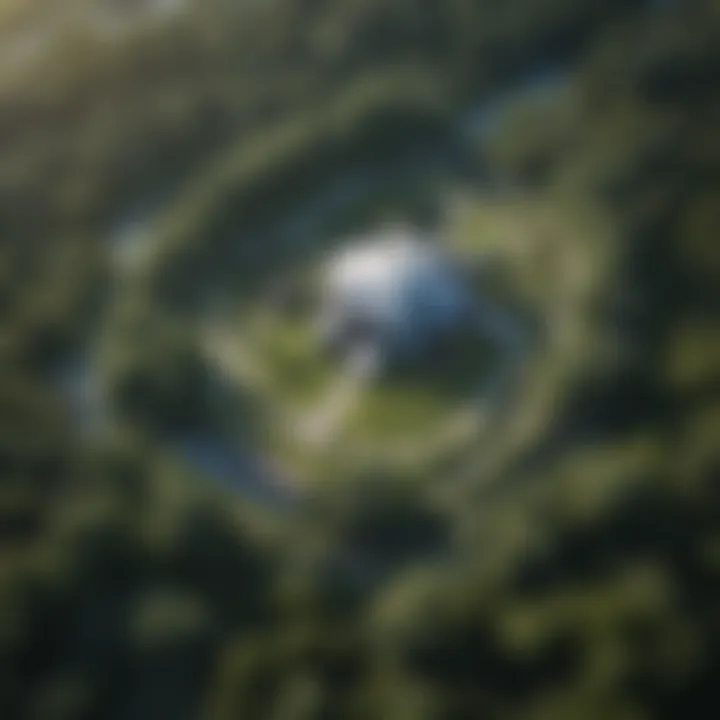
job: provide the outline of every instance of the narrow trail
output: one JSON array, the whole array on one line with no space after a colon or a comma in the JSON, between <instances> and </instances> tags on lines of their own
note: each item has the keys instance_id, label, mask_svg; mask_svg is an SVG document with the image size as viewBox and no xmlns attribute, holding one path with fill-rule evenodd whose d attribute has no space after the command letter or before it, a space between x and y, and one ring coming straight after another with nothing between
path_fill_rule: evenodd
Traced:
<instances>
[{"instance_id":1,"label":"narrow trail","mask_svg":"<svg viewBox=\"0 0 720 720\"><path fill-rule=\"evenodd\" d=\"M305 418L298 421L294 430L301 440L313 446L326 446L332 442L344 425L345 421L357 406L365 390L372 381L372 375L350 372L342 372L326 394L321 403Z\"/></svg>"},{"instance_id":2,"label":"narrow trail","mask_svg":"<svg viewBox=\"0 0 720 720\"><path fill-rule=\"evenodd\" d=\"M269 380L263 368L246 349L242 339L222 325L207 324L201 331L200 344L209 366L221 375L221 378L235 385L245 386L251 384L257 387L267 386Z\"/></svg>"}]
</instances>

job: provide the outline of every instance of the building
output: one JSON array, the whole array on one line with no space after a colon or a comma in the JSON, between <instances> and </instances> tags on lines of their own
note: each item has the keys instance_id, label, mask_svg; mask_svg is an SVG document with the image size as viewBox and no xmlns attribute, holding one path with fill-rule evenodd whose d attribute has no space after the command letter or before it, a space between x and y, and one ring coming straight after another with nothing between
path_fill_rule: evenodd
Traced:
<instances>
[{"instance_id":1,"label":"building","mask_svg":"<svg viewBox=\"0 0 720 720\"><path fill-rule=\"evenodd\" d=\"M358 240L344 247L330 258L324 270L321 305L318 321L320 337L323 345L347 361L374 368L398 361L410 360L426 351L439 336L456 328L467 319L472 309L472 298L469 288L458 270L437 245L409 230L394 230Z\"/></svg>"}]
</instances>

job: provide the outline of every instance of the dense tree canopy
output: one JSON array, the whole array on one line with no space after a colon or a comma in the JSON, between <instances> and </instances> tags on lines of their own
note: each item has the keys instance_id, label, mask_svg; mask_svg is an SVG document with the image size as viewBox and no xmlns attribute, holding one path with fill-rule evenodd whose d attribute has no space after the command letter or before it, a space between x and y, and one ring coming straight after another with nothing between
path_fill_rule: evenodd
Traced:
<instances>
[{"instance_id":1,"label":"dense tree canopy","mask_svg":"<svg viewBox=\"0 0 720 720\"><path fill-rule=\"evenodd\" d=\"M418 718L716 718L720 552L720 258L716 234L720 193L717 132L720 7L711 0L658 4L595 1L348 0L241 3L213 0L105 40L48 2L0 3L0 36L15 39L37 27L44 50L30 63L0 69L0 668L0 713L6 718ZM415 478L370 467L304 492L290 508L260 506L233 489L219 487L168 448L168 438L209 422L218 379L198 348L198 315L229 276L239 294L252 293L266 269L295 262L303 247L252 241L258 230L306 202L313 188L364 162L385 160L444 134L471 97L483 98L543 61L571 63L577 103L548 119L543 108L523 107L473 159L494 180L575 208L592 201L615 228L613 272L583 312L601 353L563 384L551 413L533 425L520 411L514 431L540 427L518 445L500 436L495 453L459 483L451 458ZM175 199L151 226L160 241L142 276L119 297L107 235L125 208L160 192ZM88 347L97 348L119 429L96 436L81 429L56 381L57 367ZM244 427L261 434L262 417L250 402L242 409ZM574 239L561 240L558 252L570 256ZM531 263L542 285L542 258Z\"/></svg>"}]
</instances>

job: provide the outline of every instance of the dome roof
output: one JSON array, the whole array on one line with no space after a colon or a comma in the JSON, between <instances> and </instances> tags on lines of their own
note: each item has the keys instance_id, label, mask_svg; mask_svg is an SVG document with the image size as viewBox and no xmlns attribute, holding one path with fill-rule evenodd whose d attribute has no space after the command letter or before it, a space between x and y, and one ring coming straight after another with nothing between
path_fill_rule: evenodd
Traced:
<instances>
[{"instance_id":1,"label":"dome roof","mask_svg":"<svg viewBox=\"0 0 720 720\"><path fill-rule=\"evenodd\" d=\"M408 322L419 319L424 326L447 322L467 306L466 290L451 262L439 249L408 231L394 231L357 242L344 248L330 259L325 278L326 303L330 305L334 313L345 314L382 324L386 328L406 328Z\"/></svg>"}]
</instances>

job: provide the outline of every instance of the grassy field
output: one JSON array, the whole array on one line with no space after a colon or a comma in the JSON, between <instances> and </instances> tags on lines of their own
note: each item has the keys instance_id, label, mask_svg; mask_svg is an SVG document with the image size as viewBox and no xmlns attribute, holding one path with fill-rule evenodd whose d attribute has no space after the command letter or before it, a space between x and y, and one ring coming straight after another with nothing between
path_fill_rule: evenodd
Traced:
<instances>
[{"instance_id":1,"label":"grassy field","mask_svg":"<svg viewBox=\"0 0 720 720\"><path fill-rule=\"evenodd\" d=\"M588 307L611 262L613 242L599 214L591 208L562 202L548 193L495 199L478 194L446 222L441 234L448 247L471 268L478 256L492 261L492 265L477 272L478 301L488 297L496 306L509 311L528 336L524 371L510 382L509 393L523 395L522 413L498 413L489 400L495 378L510 362L501 349L473 331L440 349L421 366L397 373L359 391L330 429L327 441L316 445L303 436L303 425L342 388L342 371L319 352L312 330L312 309L288 315L259 295L255 300L244 300L240 319L226 330L235 346L225 355L225 363L244 365L246 382L258 390L273 419L268 431L266 451L320 481L324 477L339 478L368 463L407 471L433 467L443 455L452 455L452 448L475 442L477 454L487 458L489 446L494 454L502 444L507 450L524 436L533 436L547 419L560 387L568 387L570 378L592 358L593 346L583 333ZM303 283L314 282L313 263L297 271Z\"/></svg>"}]
</instances>

